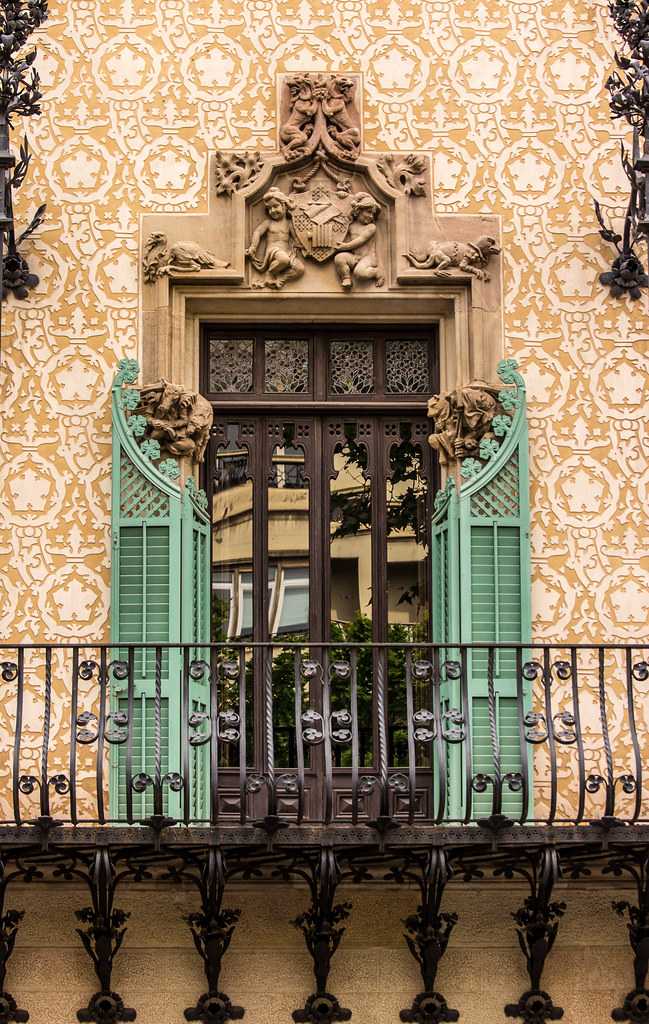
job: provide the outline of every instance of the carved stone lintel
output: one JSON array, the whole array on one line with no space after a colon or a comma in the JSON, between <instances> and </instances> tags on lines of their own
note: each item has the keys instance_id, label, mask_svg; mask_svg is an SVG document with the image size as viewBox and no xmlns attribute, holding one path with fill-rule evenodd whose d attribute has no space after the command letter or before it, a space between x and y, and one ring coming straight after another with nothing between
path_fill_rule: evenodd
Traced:
<instances>
[{"instance_id":1,"label":"carved stone lintel","mask_svg":"<svg viewBox=\"0 0 649 1024\"><path fill-rule=\"evenodd\" d=\"M419 154L410 154L406 156L399 154L387 154L377 159L377 167L391 186L409 196L426 196L426 181L424 176L427 168L427 162L425 157Z\"/></svg>"},{"instance_id":2,"label":"carved stone lintel","mask_svg":"<svg viewBox=\"0 0 649 1024\"><path fill-rule=\"evenodd\" d=\"M281 97L282 117L279 133L281 151L287 161L298 159L315 152L321 145L328 152L340 158L354 160L359 156L361 142L360 117L355 104L356 79L338 74L318 74L302 73L288 76L283 80Z\"/></svg>"},{"instance_id":3,"label":"carved stone lintel","mask_svg":"<svg viewBox=\"0 0 649 1024\"><path fill-rule=\"evenodd\" d=\"M178 458L187 457L198 463L203 461L213 419L212 405L200 394L162 379L157 383L139 388L139 401L132 411L137 431L144 445L157 442L156 456L161 457L168 455ZM163 460L162 469L167 460Z\"/></svg>"},{"instance_id":4,"label":"carved stone lintel","mask_svg":"<svg viewBox=\"0 0 649 1024\"><path fill-rule=\"evenodd\" d=\"M160 277L176 273L193 273L208 269L225 268L230 265L228 261L223 261L194 241L186 241L169 244L166 235L160 232L156 232L150 235L144 247L143 262L143 276L145 282L151 284Z\"/></svg>"},{"instance_id":5,"label":"carved stone lintel","mask_svg":"<svg viewBox=\"0 0 649 1024\"><path fill-rule=\"evenodd\" d=\"M217 152L215 162L216 194L229 196L250 184L256 179L263 166L263 160L259 152L250 153L246 152L224 153Z\"/></svg>"},{"instance_id":6,"label":"carved stone lintel","mask_svg":"<svg viewBox=\"0 0 649 1024\"><path fill-rule=\"evenodd\" d=\"M417 269L433 269L435 278L450 279L454 276L449 271L456 269L485 282L491 280L486 269L491 257L499 254L501 250L492 236L481 236L473 242L430 240L425 253L418 253L410 251L403 254L411 265Z\"/></svg>"}]
</instances>

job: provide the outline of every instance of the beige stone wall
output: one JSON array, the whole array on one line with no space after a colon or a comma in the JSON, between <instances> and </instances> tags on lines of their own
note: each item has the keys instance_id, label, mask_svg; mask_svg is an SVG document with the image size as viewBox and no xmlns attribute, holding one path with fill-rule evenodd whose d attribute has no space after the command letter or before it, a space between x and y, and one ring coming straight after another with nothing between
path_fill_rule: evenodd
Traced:
<instances>
[{"instance_id":1,"label":"beige stone wall","mask_svg":"<svg viewBox=\"0 0 649 1024\"><path fill-rule=\"evenodd\" d=\"M245 1007L247 1024L283 1024L313 989L310 962L300 933L288 922L306 907L306 891L301 887L267 884L232 885L225 905L242 907L243 914L224 964L221 988ZM528 984L510 913L523 901L527 891L519 885L491 881L477 884L449 883L443 908L459 912L459 921L438 975L438 988L460 1012L463 1024L502 1024L504 1004L517 1000ZM204 989L204 978L183 917L195 907L193 891L143 883L122 888L117 904L132 912L125 945L116 962L113 983L128 1005L137 1008L139 1024L180 1024L184 1011ZM565 1024L604 1024L633 985L632 958L623 921L610 908L611 899L632 898L619 884L561 883L555 893L569 904L542 982L557 1004L565 1007ZM400 920L415 909L418 895L414 889L379 883L340 889L341 898L353 900L354 908L332 971L329 988L353 1013L355 1024L397 1024L399 1010L409 1005L422 984L418 972L401 936ZM9 905L27 909L8 976L8 988L31 1015L31 1024L69 1024L96 988L91 966L75 933L74 909L87 904L87 891L72 884L35 883L10 889Z\"/></svg>"},{"instance_id":2,"label":"beige stone wall","mask_svg":"<svg viewBox=\"0 0 649 1024\"><path fill-rule=\"evenodd\" d=\"M43 281L27 302L12 302L5 316L0 395L2 454L0 477L0 635L18 640L106 637L109 606L109 384L117 357L138 352L141 302L136 267L141 213L207 210L207 155L219 147L271 150L276 146L276 75L303 68L363 71L365 147L370 150L428 150L434 159L437 213L496 213L503 216L507 354L519 357L530 385L534 572L533 609L536 639L635 640L647 621L649 568L642 527L645 518L647 362L646 302L613 301L597 281L612 252L599 238L591 202L597 197L612 214L620 215L626 198L618 157L620 125L611 126L603 83L611 67L613 46L605 5L600 0L523 2L516 0L335 0L52 0L51 16L38 41L45 98L42 116L28 124L35 160L16 207L21 224L40 201L48 200L48 217L26 252Z\"/></svg>"}]
</instances>

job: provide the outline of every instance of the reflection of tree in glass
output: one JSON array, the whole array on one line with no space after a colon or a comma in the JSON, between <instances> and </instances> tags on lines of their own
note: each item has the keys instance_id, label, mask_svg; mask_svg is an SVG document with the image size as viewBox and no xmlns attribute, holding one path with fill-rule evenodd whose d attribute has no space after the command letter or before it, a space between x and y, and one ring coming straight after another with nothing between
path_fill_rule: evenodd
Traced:
<instances>
[{"instance_id":1,"label":"reflection of tree in glass","mask_svg":"<svg viewBox=\"0 0 649 1024\"><path fill-rule=\"evenodd\" d=\"M332 533L332 540L357 534L371 525L371 480L367 477L368 457L366 446L358 443L354 437L348 436L345 443L336 446L334 457L340 455L344 460L342 467L338 471L338 479L343 474L351 480L352 486L345 489L331 491L331 521L337 525Z\"/></svg>"},{"instance_id":2,"label":"reflection of tree in glass","mask_svg":"<svg viewBox=\"0 0 649 1024\"><path fill-rule=\"evenodd\" d=\"M400 531L410 531L420 545L427 549L428 543L425 508L428 486L421 474L422 462L421 447L413 444L408 435L397 445L393 445L390 452L390 466L391 474L387 482L387 526L388 536ZM357 534L362 530L371 526L371 481L367 475L368 458L366 447L349 436L345 444L337 446L334 454L341 454L345 460L341 471L347 474L359 485L353 489L333 491L331 497L331 517L336 526L332 535L334 539ZM402 431L409 433L409 425L402 425Z\"/></svg>"}]
</instances>

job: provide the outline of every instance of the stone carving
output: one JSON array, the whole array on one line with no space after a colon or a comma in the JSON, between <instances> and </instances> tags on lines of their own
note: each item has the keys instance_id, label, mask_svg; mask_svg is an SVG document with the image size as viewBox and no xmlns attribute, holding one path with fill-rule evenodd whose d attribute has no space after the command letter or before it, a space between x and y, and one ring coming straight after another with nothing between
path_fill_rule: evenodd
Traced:
<instances>
[{"instance_id":1,"label":"stone carving","mask_svg":"<svg viewBox=\"0 0 649 1024\"><path fill-rule=\"evenodd\" d=\"M433 396L428 403L428 416L434 420L434 431L428 438L430 444L438 453L440 464L447 465L478 454L484 440L495 440L494 419L503 415L505 409L500 398L502 387L480 380L475 380L465 386L446 393Z\"/></svg>"},{"instance_id":2,"label":"stone carving","mask_svg":"<svg viewBox=\"0 0 649 1024\"><path fill-rule=\"evenodd\" d=\"M378 261L376 242L376 221L380 211L379 204L368 193L360 192L353 197L351 205L351 222L347 238L338 246L339 250L334 259L336 269L341 285L345 289L350 289L354 281L367 281L374 280L377 287L384 285L384 275Z\"/></svg>"},{"instance_id":3,"label":"stone carving","mask_svg":"<svg viewBox=\"0 0 649 1024\"><path fill-rule=\"evenodd\" d=\"M288 195L275 187L270 188L263 198L267 216L254 230L246 253L256 270L266 276L256 287L281 288L287 281L302 276L305 269L304 259L311 259L320 264L333 257L340 285L347 290L356 282L373 280L378 288L384 284L384 273L378 258L376 240L376 222L382 208L368 192L352 193L349 179L335 179L335 185L319 180L307 189L309 177L293 180L292 190Z\"/></svg>"},{"instance_id":4,"label":"stone carving","mask_svg":"<svg viewBox=\"0 0 649 1024\"><path fill-rule=\"evenodd\" d=\"M316 74L305 73L288 76L283 83L284 94L282 98L283 118L279 132L281 150L286 160L294 160L314 152L320 147L339 157L354 160L359 156L361 143L360 118L354 102L355 79L335 74Z\"/></svg>"},{"instance_id":5,"label":"stone carving","mask_svg":"<svg viewBox=\"0 0 649 1024\"><path fill-rule=\"evenodd\" d=\"M264 204L267 216L253 232L249 246L245 251L256 270L266 275L259 287L281 288L289 280L300 277L304 272L304 262L300 259L290 216L296 205L293 196L287 196L279 188L271 187L264 196ZM260 247L265 246L263 255L259 255Z\"/></svg>"},{"instance_id":6,"label":"stone carving","mask_svg":"<svg viewBox=\"0 0 649 1024\"><path fill-rule=\"evenodd\" d=\"M193 241L186 241L169 244L165 234L157 232L150 235L144 247L143 264L143 275L145 283L153 283L156 279L172 273L195 272L206 269L225 268L230 265L228 261L223 261Z\"/></svg>"},{"instance_id":7,"label":"stone carving","mask_svg":"<svg viewBox=\"0 0 649 1024\"><path fill-rule=\"evenodd\" d=\"M421 256L412 252L404 253L405 258L417 269L434 269L437 277L450 279L453 275L448 272L450 268L456 268L483 281L491 279L485 269L491 257L499 254L501 250L496 244L495 239L489 236L481 236L474 242L451 241L447 242L434 240L429 243L427 254Z\"/></svg>"},{"instance_id":8,"label":"stone carving","mask_svg":"<svg viewBox=\"0 0 649 1024\"><path fill-rule=\"evenodd\" d=\"M259 152L250 153L247 151L228 154L217 152L215 162L216 194L229 196L243 188L255 180L263 166L263 160Z\"/></svg>"},{"instance_id":9,"label":"stone carving","mask_svg":"<svg viewBox=\"0 0 649 1024\"><path fill-rule=\"evenodd\" d=\"M408 196L426 196L426 182L423 176L427 169L427 162L424 156L416 154L410 154L406 156L387 154L377 160L377 168L392 187Z\"/></svg>"},{"instance_id":10,"label":"stone carving","mask_svg":"<svg viewBox=\"0 0 649 1024\"><path fill-rule=\"evenodd\" d=\"M139 389L140 401L133 413L147 420L146 440L159 442L160 453L178 457L189 456L196 464L203 461L213 419L212 405L201 395L162 379L156 383Z\"/></svg>"}]
</instances>

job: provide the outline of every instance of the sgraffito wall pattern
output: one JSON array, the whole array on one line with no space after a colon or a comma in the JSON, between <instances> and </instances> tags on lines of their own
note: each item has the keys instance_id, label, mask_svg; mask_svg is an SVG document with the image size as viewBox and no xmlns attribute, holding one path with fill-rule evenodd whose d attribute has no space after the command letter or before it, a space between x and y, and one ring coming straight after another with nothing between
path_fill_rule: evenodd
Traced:
<instances>
[{"instance_id":1,"label":"sgraffito wall pattern","mask_svg":"<svg viewBox=\"0 0 649 1024\"><path fill-rule=\"evenodd\" d=\"M619 161L619 138L625 129L610 122L604 87L615 46L605 3L592 0L378 0L51 0L51 17L37 39L45 97L42 116L28 124L35 164L18 198L19 219L46 198L48 217L25 251L42 281L26 302L10 300L3 317L0 494L0 635L15 640L66 640L107 637L109 582L110 380L118 357L137 354L139 326L137 255L140 213L207 210L207 152L220 148L272 150L276 145L276 75L298 69L364 72L364 149L432 152L437 212L501 213L503 220L506 350L520 361L530 391L535 635L537 640L632 641L645 631L649 613L646 495L649 481L647 303L612 300L597 279L612 255L597 234L593 198L616 217L624 212L625 184Z\"/></svg>"}]
</instances>

